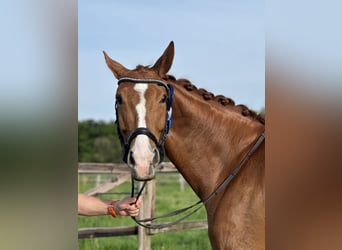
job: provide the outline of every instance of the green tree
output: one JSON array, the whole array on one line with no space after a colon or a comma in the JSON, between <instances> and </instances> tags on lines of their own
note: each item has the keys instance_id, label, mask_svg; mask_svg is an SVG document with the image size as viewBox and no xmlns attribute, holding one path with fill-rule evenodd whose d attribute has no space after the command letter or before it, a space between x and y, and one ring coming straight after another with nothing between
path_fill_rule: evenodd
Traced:
<instances>
[{"instance_id":1,"label":"green tree","mask_svg":"<svg viewBox=\"0 0 342 250\"><path fill-rule=\"evenodd\" d=\"M78 121L78 162L99 162L103 163L108 162L121 162L121 146L118 138L117 133L116 123L112 121L108 122L89 120L84 121Z\"/></svg>"}]
</instances>

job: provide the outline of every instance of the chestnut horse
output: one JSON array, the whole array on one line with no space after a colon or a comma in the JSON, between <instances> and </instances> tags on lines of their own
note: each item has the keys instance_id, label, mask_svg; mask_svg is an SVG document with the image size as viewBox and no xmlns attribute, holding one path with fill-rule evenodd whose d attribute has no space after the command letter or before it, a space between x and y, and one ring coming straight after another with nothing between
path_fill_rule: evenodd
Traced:
<instances>
[{"instance_id":1,"label":"chestnut horse","mask_svg":"<svg viewBox=\"0 0 342 250\"><path fill-rule=\"evenodd\" d=\"M167 74L172 65L174 54L174 45L172 41L162 55L153 66L143 66L139 65L133 70L126 69L123 65L113 60L104 52L106 63L119 82L116 94L116 112L119 137L123 146L123 159L132 170L132 176L137 180L148 180L154 177L155 173L154 169L162 160L164 153L164 147L168 157L187 181L194 191L203 202L216 193L205 205L207 214L209 238L213 249L265 249L265 155L265 142L259 138L264 133L265 125L264 118L242 105L235 105L232 100L221 95L215 96L203 89L198 89L186 79L179 79ZM219 187L236 169L238 165L240 170L228 185ZM256 140L260 143L255 147Z\"/></svg>"}]
</instances>

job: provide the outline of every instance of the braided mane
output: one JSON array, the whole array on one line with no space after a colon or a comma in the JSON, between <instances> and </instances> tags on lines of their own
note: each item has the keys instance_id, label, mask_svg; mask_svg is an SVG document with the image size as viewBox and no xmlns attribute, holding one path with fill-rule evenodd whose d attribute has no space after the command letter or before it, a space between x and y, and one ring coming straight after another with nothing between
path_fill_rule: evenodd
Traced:
<instances>
[{"instance_id":1,"label":"braided mane","mask_svg":"<svg viewBox=\"0 0 342 250\"><path fill-rule=\"evenodd\" d=\"M176 82L183 86L187 91L190 91L196 93L201 96L204 100L209 101L211 100L216 102L222 105L222 106L226 106L235 107L237 111L238 112L242 115L246 117L250 117L253 120L255 120L263 124L265 124L265 118L261 115L252 110L251 110L246 106L242 104L235 105L235 102L230 98L226 97L222 95L216 95L216 96L212 93L202 88L198 88L189 81L189 80L181 78L177 80L174 76L170 75L166 75L166 77L164 77L164 80L171 80Z\"/></svg>"},{"instance_id":2,"label":"braided mane","mask_svg":"<svg viewBox=\"0 0 342 250\"><path fill-rule=\"evenodd\" d=\"M242 116L249 117L253 120L255 120L265 125L265 119L263 115L259 114L254 111L250 109L245 105L241 104L236 105L234 101L230 98L226 97L222 95L215 95L212 93L202 88L198 88L194 85L187 79L182 78L178 79L177 79L172 75L166 75L166 76L162 78L167 81L174 81L179 84L183 86L187 91L190 91L196 93L201 96L204 100L209 101L214 101L224 106L234 107L238 113L239 112ZM140 72L144 71L144 69L150 70L152 66L149 66L137 65L135 70Z\"/></svg>"}]
</instances>

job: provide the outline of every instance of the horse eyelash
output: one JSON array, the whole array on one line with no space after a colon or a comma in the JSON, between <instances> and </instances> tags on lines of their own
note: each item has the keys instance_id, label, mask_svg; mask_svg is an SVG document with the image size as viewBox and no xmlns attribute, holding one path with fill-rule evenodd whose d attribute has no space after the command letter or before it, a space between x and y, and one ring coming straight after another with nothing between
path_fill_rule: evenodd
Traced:
<instances>
[{"instance_id":1,"label":"horse eyelash","mask_svg":"<svg viewBox=\"0 0 342 250\"><path fill-rule=\"evenodd\" d=\"M162 100L161 98L160 103L166 103L167 99L167 96L165 95L163 95Z\"/></svg>"}]
</instances>

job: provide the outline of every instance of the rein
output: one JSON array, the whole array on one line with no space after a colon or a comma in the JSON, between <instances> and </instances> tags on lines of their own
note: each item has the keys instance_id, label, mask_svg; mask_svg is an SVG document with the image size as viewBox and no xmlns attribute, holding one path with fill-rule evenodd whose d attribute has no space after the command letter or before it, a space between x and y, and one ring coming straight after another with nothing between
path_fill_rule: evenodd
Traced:
<instances>
[{"instance_id":1,"label":"rein","mask_svg":"<svg viewBox=\"0 0 342 250\"><path fill-rule=\"evenodd\" d=\"M139 225L149 229L160 229L168 227L176 224L182 221L199 210L203 206L210 202L215 196L219 194L220 191L229 184L240 171L245 164L248 160L258 148L265 139L265 130L259 136L257 140L237 166L225 180L208 196L208 198L203 201L200 200L192 205L161 216L145 219L138 220L134 217L131 218ZM156 220L156 219L165 218L171 217L185 212L193 207L195 209L182 217L172 222L166 223L156 224L150 225L152 224L143 224L145 223L152 222ZM142 192L145 186L147 181L146 180L137 195L136 199L138 199ZM131 197L134 197L134 180L132 176L132 186Z\"/></svg>"}]
</instances>

